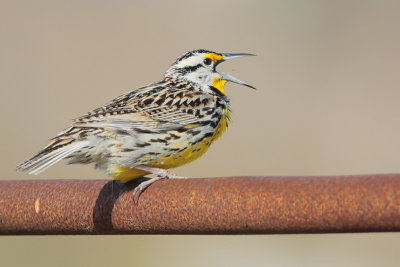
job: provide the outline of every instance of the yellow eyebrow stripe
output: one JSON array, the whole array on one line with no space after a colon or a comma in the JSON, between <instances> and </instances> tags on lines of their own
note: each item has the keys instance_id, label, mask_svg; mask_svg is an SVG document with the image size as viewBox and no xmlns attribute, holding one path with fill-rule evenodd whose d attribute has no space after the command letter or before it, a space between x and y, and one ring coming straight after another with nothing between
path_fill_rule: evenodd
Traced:
<instances>
[{"instance_id":1,"label":"yellow eyebrow stripe","mask_svg":"<svg viewBox=\"0 0 400 267\"><path fill-rule=\"evenodd\" d=\"M223 59L224 57L225 56L214 54L216 53L207 53L203 56L206 58L209 58L214 61L218 61Z\"/></svg>"}]
</instances>

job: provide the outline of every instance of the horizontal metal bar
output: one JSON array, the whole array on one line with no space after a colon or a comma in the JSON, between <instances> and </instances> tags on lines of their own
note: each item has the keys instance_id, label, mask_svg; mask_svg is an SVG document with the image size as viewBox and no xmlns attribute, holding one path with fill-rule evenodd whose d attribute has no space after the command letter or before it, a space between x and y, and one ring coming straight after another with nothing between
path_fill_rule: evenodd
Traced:
<instances>
[{"instance_id":1,"label":"horizontal metal bar","mask_svg":"<svg viewBox=\"0 0 400 267\"><path fill-rule=\"evenodd\" d=\"M139 181L125 184L104 180L52 180L0 181L0 235L95 234L260 234L283 233L373 232L400 231L400 173L391 175L371 175L328 177L247 177L180 179L162 180L155 183L142 193L137 207L132 200L132 191Z\"/></svg>"}]
</instances>

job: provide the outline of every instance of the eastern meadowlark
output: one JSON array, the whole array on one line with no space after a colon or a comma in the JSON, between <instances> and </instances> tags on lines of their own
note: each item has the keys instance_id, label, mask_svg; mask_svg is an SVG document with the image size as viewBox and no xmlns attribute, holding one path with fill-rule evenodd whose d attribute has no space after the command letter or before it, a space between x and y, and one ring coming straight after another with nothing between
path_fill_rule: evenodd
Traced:
<instances>
[{"instance_id":1,"label":"eastern meadowlark","mask_svg":"<svg viewBox=\"0 0 400 267\"><path fill-rule=\"evenodd\" d=\"M134 192L141 191L155 181L165 178L178 178L165 170L183 165L196 159L203 155L214 141L219 138L226 129L231 117L229 105L229 99L226 95L224 88L227 81L255 88L227 74L217 72L216 68L219 63L232 58L253 55L245 53L218 53L200 49L187 52L178 58L166 72L163 80L149 85L132 90L116 98L106 105L96 109L74 120L71 126L53 138L51 143L33 157L17 167L18 170L25 171L29 170L31 174L38 174L62 159L66 158L70 159L69 163L94 164L95 168L99 169L118 181L124 183L151 173L157 176L140 184Z\"/></svg>"}]
</instances>

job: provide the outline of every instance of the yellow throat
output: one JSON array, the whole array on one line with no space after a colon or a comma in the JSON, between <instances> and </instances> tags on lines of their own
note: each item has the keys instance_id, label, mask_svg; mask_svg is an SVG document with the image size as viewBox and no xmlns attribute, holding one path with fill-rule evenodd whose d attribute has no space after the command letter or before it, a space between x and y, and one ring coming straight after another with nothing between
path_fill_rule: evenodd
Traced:
<instances>
[{"instance_id":1,"label":"yellow throat","mask_svg":"<svg viewBox=\"0 0 400 267\"><path fill-rule=\"evenodd\" d=\"M227 81L220 78L214 77L212 83L213 83L213 87L217 89L221 94L226 95L224 88L225 85Z\"/></svg>"}]
</instances>

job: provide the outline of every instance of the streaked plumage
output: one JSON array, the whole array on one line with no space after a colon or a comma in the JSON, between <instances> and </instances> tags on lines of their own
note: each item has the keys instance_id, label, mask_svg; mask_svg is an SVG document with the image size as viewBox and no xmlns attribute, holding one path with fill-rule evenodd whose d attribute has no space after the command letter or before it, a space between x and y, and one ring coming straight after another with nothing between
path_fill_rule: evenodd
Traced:
<instances>
[{"instance_id":1,"label":"streaked plumage","mask_svg":"<svg viewBox=\"0 0 400 267\"><path fill-rule=\"evenodd\" d=\"M194 160L201 156L209 147L226 129L230 120L229 100L224 91L224 86L227 81L231 81L252 87L228 75L219 73L214 69L219 63L227 59L250 54L227 54L217 53L205 50L195 50L186 53L176 60L167 71L164 79L159 82L133 90L114 99L110 103L74 120L70 127L53 138L51 143L35 156L17 167L19 170L28 171L32 174L37 174L64 158L69 158L69 163L93 164L108 175L121 182L126 182L152 172L159 175L169 176L162 170L177 167Z\"/></svg>"}]
</instances>

